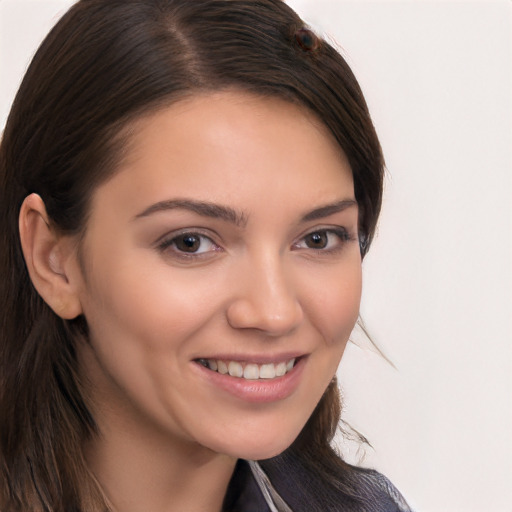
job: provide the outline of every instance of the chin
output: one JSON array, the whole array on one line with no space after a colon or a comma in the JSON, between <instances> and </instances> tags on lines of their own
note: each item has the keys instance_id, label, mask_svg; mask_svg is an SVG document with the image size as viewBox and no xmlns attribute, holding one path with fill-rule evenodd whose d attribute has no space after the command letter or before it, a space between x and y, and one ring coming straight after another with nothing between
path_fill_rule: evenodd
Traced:
<instances>
[{"instance_id":1,"label":"chin","mask_svg":"<svg viewBox=\"0 0 512 512\"><path fill-rule=\"evenodd\" d=\"M248 460L256 460L254 461L269 459L279 455L282 453L292 444L293 440L289 443L283 444L276 444L262 447L262 446L247 447L241 448L238 450L230 449L230 455L236 458Z\"/></svg>"},{"instance_id":2,"label":"chin","mask_svg":"<svg viewBox=\"0 0 512 512\"><path fill-rule=\"evenodd\" d=\"M255 460L260 460L269 459L280 454L290 447L300 432L301 428L296 428L291 432L285 433L282 429L276 430L271 428L267 428L261 433L244 436L239 434L230 436L226 435L221 446L213 447L214 451L225 454L238 459ZM226 443L226 439L230 440L229 446Z\"/></svg>"}]
</instances>

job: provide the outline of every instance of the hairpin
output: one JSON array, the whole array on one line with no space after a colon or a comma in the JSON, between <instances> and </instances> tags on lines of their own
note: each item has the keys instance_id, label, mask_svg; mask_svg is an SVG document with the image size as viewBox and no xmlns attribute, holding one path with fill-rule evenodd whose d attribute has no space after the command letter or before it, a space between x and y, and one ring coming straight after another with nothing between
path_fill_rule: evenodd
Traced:
<instances>
[{"instance_id":1,"label":"hairpin","mask_svg":"<svg viewBox=\"0 0 512 512\"><path fill-rule=\"evenodd\" d=\"M317 50L320 45L319 38L310 29L306 28L300 28L295 33L295 37L296 41L303 51L308 51L308 52Z\"/></svg>"},{"instance_id":2,"label":"hairpin","mask_svg":"<svg viewBox=\"0 0 512 512\"><path fill-rule=\"evenodd\" d=\"M370 241L368 235L360 231L359 236L359 241L360 251L363 256L367 251L369 247Z\"/></svg>"}]
</instances>

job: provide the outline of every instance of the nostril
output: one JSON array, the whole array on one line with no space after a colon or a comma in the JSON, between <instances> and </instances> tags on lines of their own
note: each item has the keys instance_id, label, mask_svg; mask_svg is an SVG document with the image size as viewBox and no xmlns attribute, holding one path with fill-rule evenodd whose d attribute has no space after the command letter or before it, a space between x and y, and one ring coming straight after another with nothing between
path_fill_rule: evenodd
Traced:
<instances>
[{"instance_id":1,"label":"nostril","mask_svg":"<svg viewBox=\"0 0 512 512\"><path fill-rule=\"evenodd\" d=\"M303 319L303 313L300 304L295 300L291 298L285 303L279 303L270 299L259 301L244 299L240 299L233 301L227 309L227 321L232 328L243 329L253 329L261 331L272 336L278 336L290 333L298 327Z\"/></svg>"}]
</instances>

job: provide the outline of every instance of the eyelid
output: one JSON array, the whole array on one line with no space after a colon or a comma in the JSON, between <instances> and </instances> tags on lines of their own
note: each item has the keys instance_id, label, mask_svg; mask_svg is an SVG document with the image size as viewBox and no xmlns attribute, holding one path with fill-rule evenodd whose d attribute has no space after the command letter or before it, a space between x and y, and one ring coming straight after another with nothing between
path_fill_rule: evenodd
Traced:
<instances>
[{"instance_id":1,"label":"eyelid","mask_svg":"<svg viewBox=\"0 0 512 512\"><path fill-rule=\"evenodd\" d=\"M339 251L347 243L358 240L358 237L349 229L343 226L336 226L330 225L328 226L318 226L305 232L297 238L297 239L292 245L292 249L313 251L319 253L326 253ZM326 233L338 236L339 242L334 248L321 248L299 247L299 244L303 243L306 237L316 233Z\"/></svg>"},{"instance_id":2,"label":"eyelid","mask_svg":"<svg viewBox=\"0 0 512 512\"><path fill-rule=\"evenodd\" d=\"M152 245L156 247L160 245L165 241L169 241L178 237L182 235L188 234L192 234L201 236L209 239L217 245L221 245L222 243L221 237L214 231L210 229L201 228L191 226L193 227L189 227L181 228L166 232L166 233L160 236L154 241ZM215 240L220 240L220 243L219 243Z\"/></svg>"},{"instance_id":3,"label":"eyelid","mask_svg":"<svg viewBox=\"0 0 512 512\"><path fill-rule=\"evenodd\" d=\"M188 227L169 232L157 239L154 243L154 247L162 253L169 254L178 259L198 260L198 259L207 257L222 250L222 246L214 239L217 238L216 233L200 228ZM194 235L207 240L215 247L215 249L198 252L192 252L188 253L175 248L173 251L172 247L176 240L182 235Z\"/></svg>"}]
</instances>

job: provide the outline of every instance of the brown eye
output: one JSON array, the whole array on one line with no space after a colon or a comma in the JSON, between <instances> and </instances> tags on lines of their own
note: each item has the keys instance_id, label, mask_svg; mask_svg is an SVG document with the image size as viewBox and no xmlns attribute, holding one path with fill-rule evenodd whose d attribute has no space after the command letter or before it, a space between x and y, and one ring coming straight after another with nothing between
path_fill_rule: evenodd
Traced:
<instances>
[{"instance_id":1,"label":"brown eye","mask_svg":"<svg viewBox=\"0 0 512 512\"><path fill-rule=\"evenodd\" d=\"M292 246L294 250L304 249L309 250L313 250L319 254L333 254L342 249L346 243L354 239L344 227L334 227L327 229L320 229L309 233L305 235Z\"/></svg>"},{"instance_id":2,"label":"brown eye","mask_svg":"<svg viewBox=\"0 0 512 512\"><path fill-rule=\"evenodd\" d=\"M329 240L328 235L326 231L315 232L311 233L304 238L306 246L313 249L322 249L327 247Z\"/></svg>"},{"instance_id":3,"label":"brown eye","mask_svg":"<svg viewBox=\"0 0 512 512\"><path fill-rule=\"evenodd\" d=\"M177 249L183 252L194 253L198 251L201 245L201 237L195 234L184 234L174 239L174 243Z\"/></svg>"},{"instance_id":4,"label":"brown eye","mask_svg":"<svg viewBox=\"0 0 512 512\"><path fill-rule=\"evenodd\" d=\"M223 249L218 245L208 236L199 232L193 231L183 231L179 233L170 234L155 246L166 258L175 258L189 261L198 260L204 260L215 256L215 254L223 252Z\"/></svg>"},{"instance_id":5,"label":"brown eye","mask_svg":"<svg viewBox=\"0 0 512 512\"><path fill-rule=\"evenodd\" d=\"M192 260L205 259L213 256L217 253L222 252L222 248L215 243L210 237L200 233L192 231L186 231L175 235L171 235L163 240L157 245L157 249L167 257L171 257Z\"/></svg>"}]
</instances>

